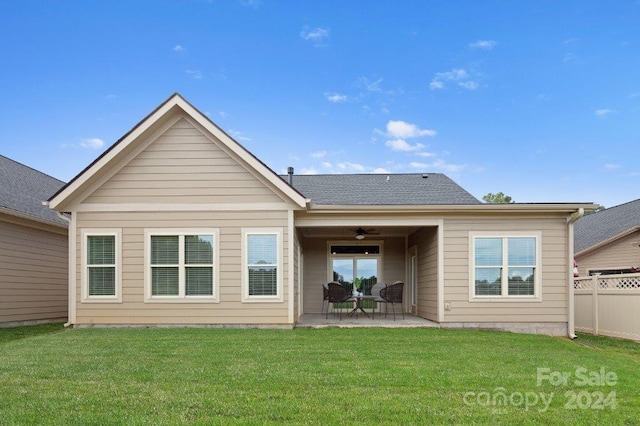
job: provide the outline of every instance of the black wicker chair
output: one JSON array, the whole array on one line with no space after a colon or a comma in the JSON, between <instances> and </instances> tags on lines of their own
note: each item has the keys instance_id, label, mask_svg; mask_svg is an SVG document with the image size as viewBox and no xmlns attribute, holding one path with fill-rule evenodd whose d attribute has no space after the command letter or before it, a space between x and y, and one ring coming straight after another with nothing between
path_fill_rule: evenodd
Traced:
<instances>
[{"instance_id":1,"label":"black wicker chair","mask_svg":"<svg viewBox=\"0 0 640 426\"><path fill-rule=\"evenodd\" d=\"M335 311L335 304L341 304L346 302L351 301L352 294L348 290L345 286L335 282L331 282L327 284L328 290L328 304L333 304ZM341 321L342 306L340 307L339 312L339 317ZM327 307L326 319L328 317L328 305Z\"/></svg>"},{"instance_id":2,"label":"black wicker chair","mask_svg":"<svg viewBox=\"0 0 640 426\"><path fill-rule=\"evenodd\" d=\"M328 285L327 283L323 283L322 288L323 286L323 298L321 310L321 313L325 313L324 308L326 302L326 306L327 312L329 307L328 296L329 292L328 291Z\"/></svg>"},{"instance_id":3,"label":"black wicker chair","mask_svg":"<svg viewBox=\"0 0 640 426\"><path fill-rule=\"evenodd\" d=\"M382 303L391 303L392 305L394 320L395 322L395 304L400 304L401 312L402 310L403 319L405 318L404 314L404 310L402 306L403 298L403 291L404 283L399 281L380 289L380 297L384 302ZM386 316L386 309L385 311L385 318Z\"/></svg>"}]
</instances>

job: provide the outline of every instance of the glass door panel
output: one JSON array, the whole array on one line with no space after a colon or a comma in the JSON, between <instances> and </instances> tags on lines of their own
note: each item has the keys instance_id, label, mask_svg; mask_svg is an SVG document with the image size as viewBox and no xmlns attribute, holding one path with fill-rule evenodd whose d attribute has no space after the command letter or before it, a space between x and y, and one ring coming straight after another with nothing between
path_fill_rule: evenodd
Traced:
<instances>
[{"instance_id":1,"label":"glass door panel","mask_svg":"<svg viewBox=\"0 0 640 426\"><path fill-rule=\"evenodd\" d=\"M349 258L332 258L333 277L333 281L337 282L346 286L349 288L353 288L354 270L354 264L353 259Z\"/></svg>"},{"instance_id":2,"label":"glass door panel","mask_svg":"<svg viewBox=\"0 0 640 426\"><path fill-rule=\"evenodd\" d=\"M355 258L356 268L356 277L355 281L356 287L366 295L371 295L371 287L377 282L378 268L378 258Z\"/></svg>"}]
</instances>

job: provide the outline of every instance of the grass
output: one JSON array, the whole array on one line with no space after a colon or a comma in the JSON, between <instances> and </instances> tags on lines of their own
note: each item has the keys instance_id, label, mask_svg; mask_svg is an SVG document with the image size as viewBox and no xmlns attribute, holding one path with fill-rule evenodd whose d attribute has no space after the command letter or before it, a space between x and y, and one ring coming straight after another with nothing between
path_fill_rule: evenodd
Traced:
<instances>
[{"instance_id":1,"label":"grass","mask_svg":"<svg viewBox=\"0 0 640 426\"><path fill-rule=\"evenodd\" d=\"M446 424L637 424L640 420L640 397L636 389L640 379L640 344L585 335L576 341L540 336L458 330L424 329L312 329L278 330L206 329L64 329L51 325L0 330L0 424L136 424ZM594 376L603 371L617 375L615 383L576 385L578 367ZM537 383L537 369L570 376L566 384L555 386L547 380ZM526 407L519 399L541 394L554 395L545 411L542 402ZM604 397L615 392L602 409L594 407L601 391ZM576 408L570 408L571 391L577 395ZM502 394L512 398L499 406Z\"/></svg>"}]
</instances>

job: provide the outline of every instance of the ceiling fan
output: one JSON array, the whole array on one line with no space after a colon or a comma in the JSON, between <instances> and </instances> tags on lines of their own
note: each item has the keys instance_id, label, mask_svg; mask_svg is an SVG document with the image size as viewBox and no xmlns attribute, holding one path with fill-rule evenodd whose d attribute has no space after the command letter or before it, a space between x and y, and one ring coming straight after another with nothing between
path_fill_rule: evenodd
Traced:
<instances>
[{"instance_id":1,"label":"ceiling fan","mask_svg":"<svg viewBox=\"0 0 640 426\"><path fill-rule=\"evenodd\" d=\"M355 234L355 238L358 240L362 240L364 239L366 235L379 235L379 231L378 233L374 228L366 229L360 227L353 231Z\"/></svg>"}]
</instances>

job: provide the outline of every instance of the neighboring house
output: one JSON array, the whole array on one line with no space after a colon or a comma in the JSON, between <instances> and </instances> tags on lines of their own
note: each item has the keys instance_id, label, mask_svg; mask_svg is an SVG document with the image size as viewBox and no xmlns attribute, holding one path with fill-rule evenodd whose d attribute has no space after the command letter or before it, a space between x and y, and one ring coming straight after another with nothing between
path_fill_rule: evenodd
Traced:
<instances>
[{"instance_id":1,"label":"neighboring house","mask_svg":"<svg viewBox=\"0 0 640 426\"><path fill-rule=\"evenodd\" d=\"M561 335L573 334L572 260L573 256L572 215L582 209L594 209L593 204L483 204L442 174L412 174L279 176L180 96L175 93L49 200L50 208L71 215L70 230L70 323L77 325L209 324L293 327L300 315L322 312L322 283L333 279L406 282L404 310L447 327L489 328Z\"/></svg>"},{"instance_id":2,"label":"neighboring house","mask_svg":"<svg viewBox=\"0 0 640 426\"><path fill-rule=\"evenodd\" d=\"M17 325L51 321L63 321L67 320L68 304L68 262L67 223L42 203L63 186L63 182L0 155L0 326Z\"/></svg>"},{"instance_id":3,"label":"neighboring house","mask_svg":"<svg viewBox=\"0 0 640 426\"><path fill-rule=\"evenodd\" d=\"M629 273L640 272L640 199L585 215L576 222L574 230L575 259L578 265L578 271L581 276L597 273Z\"/></svg>"}]
</instances>

